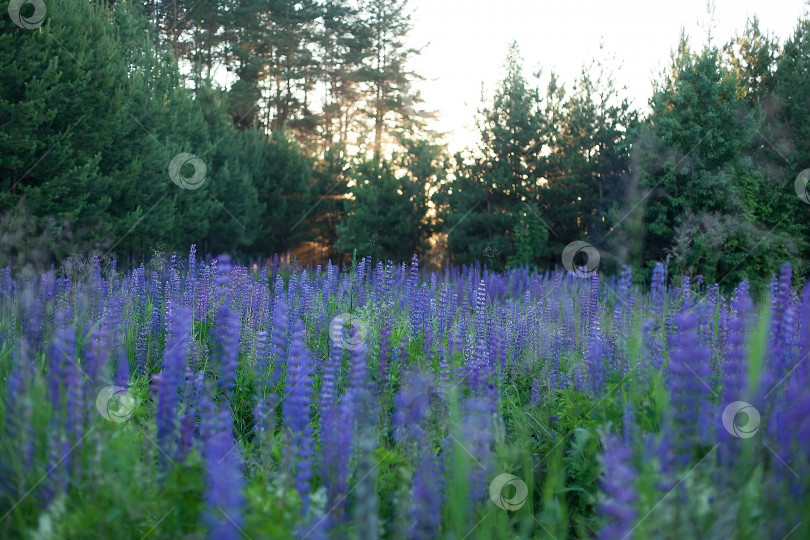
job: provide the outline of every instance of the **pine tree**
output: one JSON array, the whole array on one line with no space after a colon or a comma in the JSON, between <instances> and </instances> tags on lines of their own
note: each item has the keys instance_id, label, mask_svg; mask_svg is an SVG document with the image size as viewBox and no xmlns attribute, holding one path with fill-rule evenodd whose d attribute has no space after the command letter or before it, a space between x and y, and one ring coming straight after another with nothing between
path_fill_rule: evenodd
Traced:
<instances>
[{"instance_id":1,"label":"pine tree","mask_svg":"<svg viewBox=\"0 0 810 540\"><path fill-rule=\"evenodd\" d=\"M346 215L341 221L338 227L339 242L336 247L339 252L352 252L356 249L359 255L370 255L377 260L405 260L418 250L417 239L422 216L419 216L401 179L396 176L391 162L385 159L378 162L374 160L365 161L354 168L352 178L355 184L352 190L352 198L346 201Z\"/></svg>"},{"instance_id":2,"label":"pine tree","mask_svg":"<svg viewBox=\"0 0 810 540\"><path fill-rule=\"evenodd\" d=\"M491 105L481 110L479 122L481 133L480 157L468 164L457 158L456 179L437 200L444 214L444 223L448 234L447 246L460 262L471 263L487 253L492 267L502 268L511 260L527 262L541 257L545 234L536 230L529 235L524 234L527 227L540 221L537 206L540 188L538 154L543 145L543 123L539 108L539 94L535 88L531 88L522 71L522 61L517 45L512 43L505 64L506 75L496 90ZM514 228L521 229L522 254L516 259Z\"/></svg>"},{"instance_id":3,"label":"pine tree","mask_svg":"<svg viewBox=\"0 0 810 540\"><path fill-rule=\"evenodd\" d=\"M412 83L420 78L410 68L408 64L410 59L420 51L406 44L406 39L412 28L411 16L408 10L408 0L364 0L361 4L370 33L371 41L371 54L365 64L364 77L367 85L366 98L374 128L374 158L380 161L382 154L382 147L385 137L391 130L390 122L393 116L399 117L401 126L416 118L416 106L422 100Z\"/></svg>"}]
</instances>

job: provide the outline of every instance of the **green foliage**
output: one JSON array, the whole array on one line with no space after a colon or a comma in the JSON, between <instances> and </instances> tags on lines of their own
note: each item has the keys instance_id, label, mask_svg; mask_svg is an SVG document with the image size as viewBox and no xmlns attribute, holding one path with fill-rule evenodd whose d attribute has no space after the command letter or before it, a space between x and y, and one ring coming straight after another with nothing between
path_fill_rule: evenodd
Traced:
<instances>
[{"instance_id":1,"label":"green foliage","mask_svg":"<svg viewBox=\"0 0 810 540\"><path fill-rule=\"evenodd\" d=\"M750 88L754 81L768 81L771 65L762 58L757 62L732 56L733 72L725 67L718 48L705 48L700 54L691 50L683 37L670 69L651 100L653 110L640 134L638 175L645 190L642 202L646 205L644 259L648 261L667 259L672 273L700 274L710 281L717 280L726 287L746 277L759 287L779 268L776 260L796 260L805 242L798 237L798 198L787 190L785 183L774 178L766 156L761 149L763 133L770 121L761 114L762 108L751 96L761 88ZM742 39L744 55L749 55L752 47L767 48L767 44L747 42L756 31L749 29L749 38ZM768 56L766 51L755 54Z\"/></svg>"},{"instance_id":2,"label":"green foliage","mask_svg":"<svg viewBox=\"0 0 810 540\"><path fill-rule=\"evenodd\" d=\"M390 258L398 260L406 260L419 250L420 237L419 232L421 223L424 218L425 206L420 203L418 184L407 176L397 177L393 169L393 164L386 160L371 160L358 165L354 171L353 179L355 186L352 191L353 198L346 201L347 216L341 222L338 228L340 240L336 248L341 251L358 250L360 255L371 255L376 259Z\"/></svg>"}]
</instances>

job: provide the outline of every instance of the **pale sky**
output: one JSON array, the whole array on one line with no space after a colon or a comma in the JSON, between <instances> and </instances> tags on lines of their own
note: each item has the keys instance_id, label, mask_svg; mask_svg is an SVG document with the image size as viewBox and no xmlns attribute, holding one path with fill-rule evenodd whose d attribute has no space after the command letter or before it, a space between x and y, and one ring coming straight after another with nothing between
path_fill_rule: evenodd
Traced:
<instances>
[{"instance_id":1,"label":"pale sky","mask_svg":"<svg viewBox=\"0 0 810 540\"><path fill-rule=\"evenodd\" d=\"M627 94L639 110L646 111L652 80L669 63L670 53L677 45L681 28L685 28L694 49L706 43L707 0L553 0L411 0L414 28L411 35L415 46L426 46L421 56L414 61L413 68L428 79L420 83L425 108L438 111L440 119L431 127L448 133L447 139L451 152L476 144L475 114L480 104L481 84L489 93L503 74L503 66L509 43L516 39L525 60L525 75L530 75L540 67L546 75L553 69L569 89L583 66L598 53L601 40L607 54L615 56L622 69L615 68L619 85L627 85ZM758 15L762 31L774 34L784 43L805 11L805 0L715 0L715 43L722 44L744 28L748 17Z\"/></svg>"}]
</instances>

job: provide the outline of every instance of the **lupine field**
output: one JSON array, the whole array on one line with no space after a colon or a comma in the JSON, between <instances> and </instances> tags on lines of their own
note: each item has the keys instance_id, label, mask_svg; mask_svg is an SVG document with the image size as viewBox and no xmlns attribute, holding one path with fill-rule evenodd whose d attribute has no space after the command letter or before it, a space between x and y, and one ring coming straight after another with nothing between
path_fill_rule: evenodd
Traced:
<instances>
[{"instance_id":1,"label":"lupine field","mask_svg":"<svg viewBox=\"0 0 810 540\"><path fill-rule=\"evenodd\" d=\"M124 273L113 264L68 260L36 281L22 281L8 268L0 276L0 538L423 539L606 538L810 538L808 483L810 424L810 331L810 289L795 284L787 264L763 293L753 293L746 282L730 288L653 271L652 283L634 284L628 268L616 279L593 272L537 272L528 268L493 274L481 265L430 272L416 259L400 264L355 259L350 266L308 267L273 260L244 266L226 256L201 259L191 254L160 257Z\"/></svg>"}]
</instances>

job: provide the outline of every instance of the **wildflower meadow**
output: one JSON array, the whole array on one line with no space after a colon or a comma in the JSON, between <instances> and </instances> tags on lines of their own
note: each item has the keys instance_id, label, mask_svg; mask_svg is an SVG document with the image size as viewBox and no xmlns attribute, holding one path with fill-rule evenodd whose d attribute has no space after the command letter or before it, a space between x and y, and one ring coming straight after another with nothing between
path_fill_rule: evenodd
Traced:
<instances>
[{"instance_id":1,"label":"wildflower meadow","mask_svg":"<svg viewBox=\"0 0 810 540\"><path fill-rule=\"evenodd\" d=\"M122 272L114 262L68 260L36 281L24 281L7 268L0 277L0 538L421 539L607 538L810 538L808 483L810 424L810 331L810 289L795 284L789 264L762 290L666 275L660 264L648 284L635 282L628 267L616 278L582 266L542 273L526 266L496 274L480 264L430 272L416 257L405 263L354 258L351 265L302 266L279 258L244 265L228 256L198 258L193 247L187 258L171 254Z\"/></svg>"}]
</instances>

